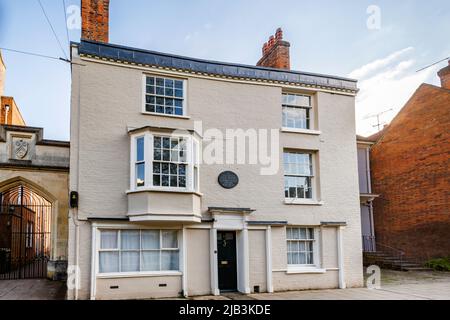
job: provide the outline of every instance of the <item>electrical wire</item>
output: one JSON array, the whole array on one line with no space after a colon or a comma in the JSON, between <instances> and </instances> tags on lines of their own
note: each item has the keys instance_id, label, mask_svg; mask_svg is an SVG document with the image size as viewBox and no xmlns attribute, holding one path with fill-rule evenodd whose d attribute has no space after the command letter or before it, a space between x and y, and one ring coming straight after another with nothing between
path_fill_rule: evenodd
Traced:
<instances>
[{"instance_id":1,"label":"electrical wire","mask_svg":"<svg viewBox=\"0 0 450 320\"><path fill-rule=\"evenodd\" d=\"M448 58L445 58L434 63L418 70L415 72L419 72L429 68L442 62L446 60L450 60L450 57L446 57Z\"/></svg>"},{"instance_id":2,"label":"electrical wire","mask_svg":"<svg viewBox=\"0 0 450 320\"><path fill-rule=\"evenodd\" d=\"M66 5L66 1L64 0L62 0L63 7L64 13L64 17L66 33L69 49L70 47L70 38L69 31L67 23L67 15L66 10L67 6Z\"/></svg>"},{"instance_id":3,"label":"electrical wire","mask_svg":"<svg viewBox=\"0 0 450 320\"><path fill-rule=\"evenodd\" d=\"M41 2L41 0L37 0L47 21L50 27L57 42L66 59L69 60L67 55L62 45L50 20Z\"/></svg>"},{"instance_id":4,"label":"electrical wire","mask_svg":"<svg viewBox=\"0 0 450 320\"><path fill-rule=\"evenodd\" d=\"M0 47L0 51L1 50L18 53L43 58L49 59L62 61L70 63L71 61L68 59L63 58L59 57L55 57L41 54L35 53L19 50L12 49L3 47Z\"/></svg>"}]
</instances>

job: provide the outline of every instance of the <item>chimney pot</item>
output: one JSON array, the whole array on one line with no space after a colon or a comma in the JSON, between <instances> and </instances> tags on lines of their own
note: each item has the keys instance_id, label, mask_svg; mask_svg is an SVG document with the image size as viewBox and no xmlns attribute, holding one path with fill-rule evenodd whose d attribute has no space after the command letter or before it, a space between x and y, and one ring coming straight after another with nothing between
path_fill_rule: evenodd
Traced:
<instances>
[{"instance_id":1,"label":"chimney pot","mask_svg":"<svg viewBox=\"0 0 450 320\"><path fill-rule=\"evenodd\" d=\"M263 45L263 54L262 58L258 61L257 66L269 67L272 68L285 69L290 70L290 43L283 40L283 33L281 28L277 28L275 35L271 35L268 42Z\"/></svg>"}]
</instances>

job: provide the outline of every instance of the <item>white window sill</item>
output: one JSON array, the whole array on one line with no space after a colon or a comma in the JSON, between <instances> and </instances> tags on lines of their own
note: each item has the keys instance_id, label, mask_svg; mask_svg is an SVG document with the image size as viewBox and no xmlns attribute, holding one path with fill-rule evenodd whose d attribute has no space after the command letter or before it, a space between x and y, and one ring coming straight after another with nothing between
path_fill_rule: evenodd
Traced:
<instances>
[{"instance_id":1,"label":"white window sill","mask_svg":"<svg viewBox=\"0 0 450 320\"><path fill-rule=\"evenodd\" d=\"M282 132L293 133L305 134L314 135L320 135L321 133L321 131L314 130L308 129L300 129L283 127L281 130Z\"/></svg>"},{"instance_id":2,"label":"white window sill","mask_svg":"<svg viewBox=\"0 0 450 320\"><path fill-rule=\"evenodd\" d=\"M320 206L324 205L324 203L323 201L319 201L308 199L291 199L287 198L284 203L287 205L309 205Z\"/></svg>"},{"instance_id":3,"label":"white window sill","mask_svg":"<svg viewBox=\"0 0 450 320\"><path fill-rule=\"evenodd\" d=\"M120 278L130 278L149 277L153 277L174 276L181 276L183 272L177 271L162 271L160 272L137 272L115 273L100 273L96 275L96 277L101 279Z\"/></svg>"},{"instance_id":4,"label":"white window sill","mask_svg":"<svg viewBox=\"0 0 450 320\"><path fill-rule=\"evenodd\" d=\"M292 266L293 267L288 267L286 274L322 274L326 273L327 270L322 268L318 268L314 266L303 266L305 267L300 266L296 267Z\"/></svg>"},{"instance_id":5,"label":"white window sill","mask_svg":"<svg viewBox=\"0 0 450 320\"><path fill-rule=\"evenodd\" d=\"M188 120L189 118L190 120L190 116L180 115L176 115L164 114L155 112L151 112L143 111L142 114L156 116L162 117L175 118Z\"/></svg>"},{"instance_id":6,"label":"white window sill","mask_svg":"<svg viewBox=\"0 0 450 320\"><path fill-rule=\"evenodd\" d=\"M126 193L128 194L146 192L160 192L177 193L190 194L194 194L199 196L202 197L203 195L202 193L192 190L180 188L160 187L143 187L132 190L127 190Z\"/></svg>"}]
</instances>

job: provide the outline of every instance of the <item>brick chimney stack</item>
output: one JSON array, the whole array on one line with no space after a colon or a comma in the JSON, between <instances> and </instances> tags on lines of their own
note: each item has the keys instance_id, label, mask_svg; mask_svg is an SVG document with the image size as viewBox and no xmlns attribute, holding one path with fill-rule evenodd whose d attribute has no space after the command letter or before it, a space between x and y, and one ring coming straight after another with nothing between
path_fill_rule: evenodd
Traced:
<instances>
[{"instance_id":1,"label":"brick chimney stack","mask_svg":"<svg viewBox=\"0 0 450 320\"><path fill-rule=\"evenodd\" d=\"M439 76L441 80L441 84L442 88L444 88L450 90L450 60L448 61L449 65L445 67L438 72L438 76Z\"/></svg>"},{"instance_id":2,"label":"brick chimney stack","mask_svg":"<svg viewBox=\"0 0 450 320\"><path fill-rule=\"evenodd\" d=\"M5 79L6 75L6 67L3 60L2 55L0 50L0 97L3 96L4 92Z\"/></svg>"},{"instance_id":3,"label":"brick chimney stack","mask_svg":"<svg viewBox=\"0 0 450 320\"><path fill-rule=\"evenodd\" d=\"M108 43L109 41L109 0L81 0L82 31L81 38L85 40L90 40L99 42Z\"/></svg>"},{"instance_id":4,"label":"brick chimney stack","mask_svg":"<svg viewBox=\"0 0 450 320\"><path fill-rule=\"evenodd\" d=\"M258 61L257 66L269 67L273 68L284 69L290 70L290 43L283 40L283 32L281 28L278 28L274 36L270 36L268 42L264 43L262 51L262 58Z\"/></svg>"}]
</instances>

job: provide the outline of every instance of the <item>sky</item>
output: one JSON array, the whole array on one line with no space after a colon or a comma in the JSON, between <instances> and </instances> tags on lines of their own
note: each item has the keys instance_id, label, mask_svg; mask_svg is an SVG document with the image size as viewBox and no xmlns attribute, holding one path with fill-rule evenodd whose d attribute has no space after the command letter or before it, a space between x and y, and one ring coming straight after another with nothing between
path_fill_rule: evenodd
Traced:
<instances>
[{"instance_id":1,"label":"sky","mask_svg":"<svg viewBox=\"0 0 450 320\"><path fill-rule=\"evenodd\" d=\"M382 112L380 123L387 123L394 117L421 83L440 84L436 72L446 65L446 60L421 72L415 71L450 56L450 42L448 36L450 29L450 0L404 0L400 1L350 0L280 0L276 1L236 0L111 0L110 25L110 42L135 47L201 58L254 65L260 58L262 45L278 27L283 27L285 39L291 43L291 68L296 70L357 78L360 91L356 100L356 127L359 134L368 135L377 131L375 114ZM45 139L69 140L70 110L70 65L66 62L2 51L7 67L5 95L14 96L28 125L44 128ZM75 18L80 0L40 0L55 30L64 52L59 46L37 0L0 0L0 47L37 53L57 57L68 55L67 22L70 41L79 41L80 29Z\"/></svg>"}]
</instances>

